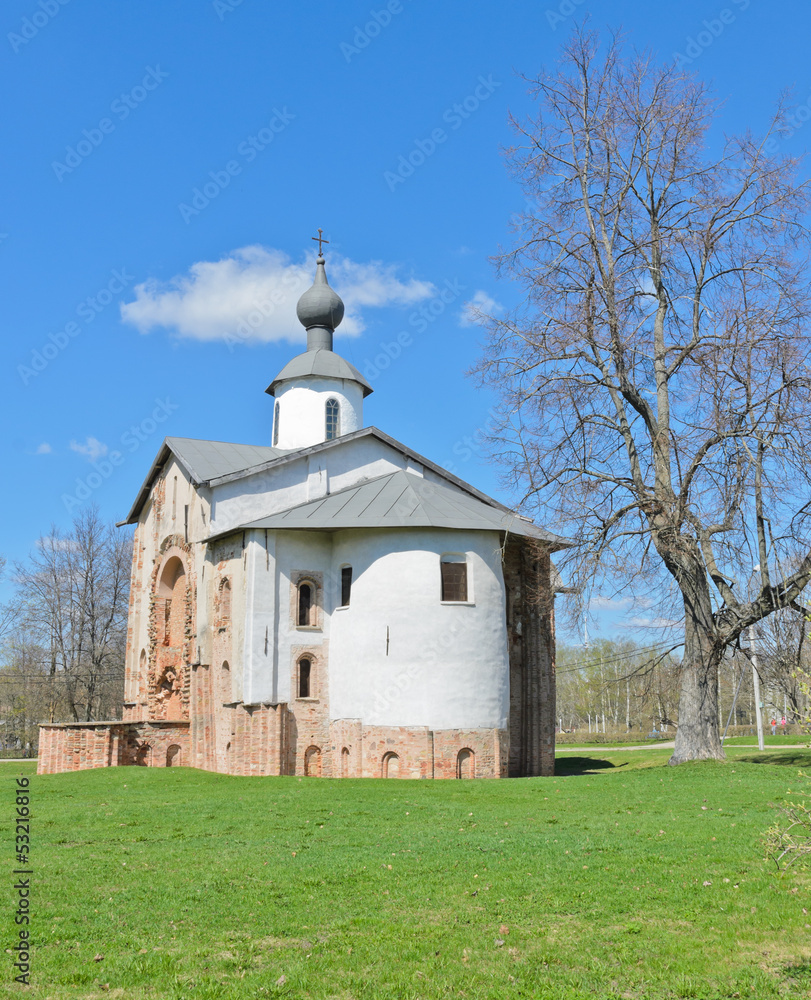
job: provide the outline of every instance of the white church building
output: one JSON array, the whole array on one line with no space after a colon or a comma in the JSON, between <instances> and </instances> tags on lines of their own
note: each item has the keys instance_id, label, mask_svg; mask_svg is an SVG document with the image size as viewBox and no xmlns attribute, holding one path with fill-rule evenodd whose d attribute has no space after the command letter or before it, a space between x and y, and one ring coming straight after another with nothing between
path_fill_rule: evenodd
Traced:
<instances>
[{"instance_id":1,"label":"white church building","mask_svg":"<svg viewBox=\"0 0 811 1000\"><path fill-rule=\"evenodd\" d=\"M324 257L318 256L314 284L300 298L296 312L307 333L307 349L289 362L265 390L274 399L272 445L245 445L170 437L164 441L125 522L135 526L123 721L43 726L40 733L40 772L129 764L156 766L185 765L237 775L316 775L336 777L500 777L551 774L554 766L554 619L550 553L567 544L374 427L364 427L363 405L372 388L357 369L333 351L333 333L343 317L344 304L327 282Z\"/></svg>"}]
</instances>

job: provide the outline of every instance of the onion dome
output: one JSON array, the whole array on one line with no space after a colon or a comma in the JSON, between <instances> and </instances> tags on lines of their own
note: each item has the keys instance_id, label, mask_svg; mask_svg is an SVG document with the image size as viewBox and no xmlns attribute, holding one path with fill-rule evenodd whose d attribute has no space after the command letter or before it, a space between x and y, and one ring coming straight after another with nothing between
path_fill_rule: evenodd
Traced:
<instances>
[{"instance_id":1,"label":"onion dome","mask_svg":"<svg viewBox=\"0 0 811 1000\"><path fill-rule=\"evenodd\" d=\"M332 334L344 317L344 303L335 291L328 284L325 269L325 258L319 255L316 262L316 273L313 285L302 295L297 304L297 317L308 332L308 350L319 349L332 349Z\"/></svg>"}]
</instances>

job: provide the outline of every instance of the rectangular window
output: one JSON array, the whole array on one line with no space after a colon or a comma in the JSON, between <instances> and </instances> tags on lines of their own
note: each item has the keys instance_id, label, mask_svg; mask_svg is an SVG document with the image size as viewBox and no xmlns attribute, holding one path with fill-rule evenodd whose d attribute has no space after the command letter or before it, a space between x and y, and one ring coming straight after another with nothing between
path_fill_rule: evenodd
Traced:
<instances>
[{"instance_id":1,"label":"rectangular window","mask_svg":"<svg viewBox=\"0 0 811 1000\"><path fill-rule=\"evenodd\" d=\"M465 562L450 562L442 561L441 566L441 601L446 602L467 602L467 567Z\"/></svg>"},{"instance_id":2,"label":"rectangular window","mask_svg":"<svg viewBox=\"0 0 811 1000\"><path fill-rule=\"evenodd\" d=\"M352 567L343 567L341 570L341 606L349 606L351 594L352 574Z\"/></svg>"}]
</instances>

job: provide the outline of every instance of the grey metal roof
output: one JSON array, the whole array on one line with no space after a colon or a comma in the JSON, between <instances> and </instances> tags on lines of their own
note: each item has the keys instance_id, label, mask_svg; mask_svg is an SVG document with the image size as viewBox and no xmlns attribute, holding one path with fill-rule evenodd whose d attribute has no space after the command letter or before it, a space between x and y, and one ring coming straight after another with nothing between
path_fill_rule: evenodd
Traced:
<instances>
[{"instance_id":1,"label":"grey metal roof","mask_svg":"<svg viewBox=\"0 0 811 1000\"><path fill-rule=\"evenodd\" d=\"M375 438L398 452L405 458L425 467L484 502L506 512L510 512L510 508L479 490L441 466L400 442L374 426L369 426L342 435L337 438L301 449L281 453L281 457L265 462L245 470L240 470L212 480L207 484L214 487L296 460L316 454L329 449L334 449L366 437Z\"/></svg>"},{"instance_id":2,"label":"grey metal roof","mask_svg":"<svg viewBox=\"0 0 811 1000\"><path fill-rule=\"evenodd\" d=\"M331 531L357 527L373 528L386 527L439 527L457 529L503 531L539 539L548 543L552 549L568 547L568 541L539 527L520 515L492 506L466 494L405 471L400 470L269 516L232 528L213 538L250 528Z\"/></svg>"},{"instance_id":3,"label":"grey metal roof","mask_svg":"<svg viewBox=\"0 0 811 1000\"><path fill-rule=\"evenodd\" d=\"M171 454L175 455L184 467L195 485L207 484L210 480L234 474L255 466L263 466L290 453L273 447L240 444L173 437L166 437L142 485L126 519L119 524L131 524L135 522L161 469Z\"/></svg>"},{"instance_id":4,"label":"grey metal roof","mask_svg":"<svg viewBox=\"0 0 811 1000\"><path fill-rule=\"evenodd\" d=\"M266 446L246 445L173 437L165 439L126 519L119 524L132 524L136 522L154 482L170 455L174 453L188 471L195 485L214 487L238 480L324 451L337 448L366 437L375 438L398 452L407 460L413 461L458 487L464 494L426 481L418 476L408 473L408 481L416 480L418 489L444 490L457 505L463 500L480 506L502 521L495 530L507 530L548 541L552 550L569 547L572 543L566 539L536 526L503 504L375 427L370 426L303 449L283 450ZM346 490L325 499L341 496ZM246 525L230 530L241 530ZM368 486L371 480L361 486Z\"/></svg>"},{"instance_id":5,"label":"grey metal roof","mask_svg":"<svg viewBox=\"0 0 811 1000\"><path fill-rule=\"evenodd\" d=\"M197 484L252 467L283 456L289 452L268 446L241 444L193 439L168 437L166 443L193 477Z\"/></svg>"},{"instance_id":6,"label":"grey metal roof","mask_svg":"<svg viewBox=\"0 0 811 1000\"><path fill-rule=\"evenodd\" d=\"M273 396L278 385L284 381L311 375L340 379L352 380L362 385L364 397L374 392L372 387L358 370L338 354L330 350L322 349L318 350L308 350L289 361L265 391Z\"/></svg>"}]
</instances>

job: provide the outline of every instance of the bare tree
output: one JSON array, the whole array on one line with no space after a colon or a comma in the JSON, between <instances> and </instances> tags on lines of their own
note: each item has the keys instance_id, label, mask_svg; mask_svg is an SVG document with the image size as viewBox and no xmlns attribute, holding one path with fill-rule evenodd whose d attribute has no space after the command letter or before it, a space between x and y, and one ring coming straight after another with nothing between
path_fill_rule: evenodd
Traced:
<instances>
[{"instance_id":1,"label":"bare tree","mask_svg":"<svg viewBox=\"0 0 811 1000\"><path fill-rule=\"evenodd\" d=\"M807 617L794 608L787 608L770 615L757 629L757 641L762 674L760 678L764 693L765 711L770 715L785 713L791 723L806 719L808 713L807 698L803 686L811 673L811 651L808 640L809 623Z\"/></svg>"},{"instance_id":2,"label":"bare tree","mask_svg":"<svg viewBox=\"0 0 811 1000\"><path fill-rule=\"evenodd\" d=\"M77 515L70 533L64 534L55 528L41 538L27 564L17 566L18 601L21 619L28 632L46 653L48 677L62 682L68 713L73 721L87 721L119 713L123 694L123 668L126 639L127 606L131 557L131 539L100 520L97 509L89 508Z\"/></svg>"},{"instance_id":3,"label":"bare tree","mask_svg":"<svg viewBox=\"0 0 811 1000\"><path fill-rule=\"evenodd\" d=\"M54 721L64 702L63 693L59 685L48 677L46 652L21 629L17 629L4 644L0 656L0 711L2 718L0 725L0 746L6 749L24 748L27 742L36 746L39 722Z\"/></svg>"},{"instance_id":4,"label":"bare tree","mask_svg":"<svg viewBox=\"0 0 811 1000\"><path fill-rule=\"evenodd\" d=\"M478 371L503 394L505 419L499 449L514 480L541 515L577 540L580 577L629 579L631 570L661 584L675 599L674 621L685 630L678 731L672 763L723 756L718 730L717 674L724 652L749 625L794 602L811 577L808 518L811 423L805 217L809 192L796 179L797 161L778 155L779 111L764 142L747 135L717 140L708 133L716 109L703 83L676 65L659 66L644 53L625 58L616 36L602 49L598 38L581 27L564 48L558 69L531 82L541 109L536 119L514 125L520 137L510 159L531 206L516 222L517 244L498 258L500 270L526 287L525 303L505 318L488 320L490 339ZM760 568L757 592L748 600L745 585L755 563Z\"/></svg>"},{"instance_id":5,"label":"bare tree","mask_svg":"<svg viewBox=\"0 0 811 1000\"><path fill-rule=\"evenodd\" d=\"M632 640L596 639L588 648L559 645L556 658L557 713L565 728L584 728L593 719L606 719L615 733L624 730L638 729L644 732L673 725L678 695L679 664L673 660L669 650L640 646Z\"/></svg>"},{"instance_id":6,"label":"bare tree","mask_svg":"<svg viewBox=\"0 0 811 1000\"><path fill-rule=\"evenodd\" d=\"M15 601L4 605L0 605L0 642L9 634L17 620L18 612ZM0 555L0 580L3 577L6 565L6 558Z\"/></svg>"}]
</instances>

